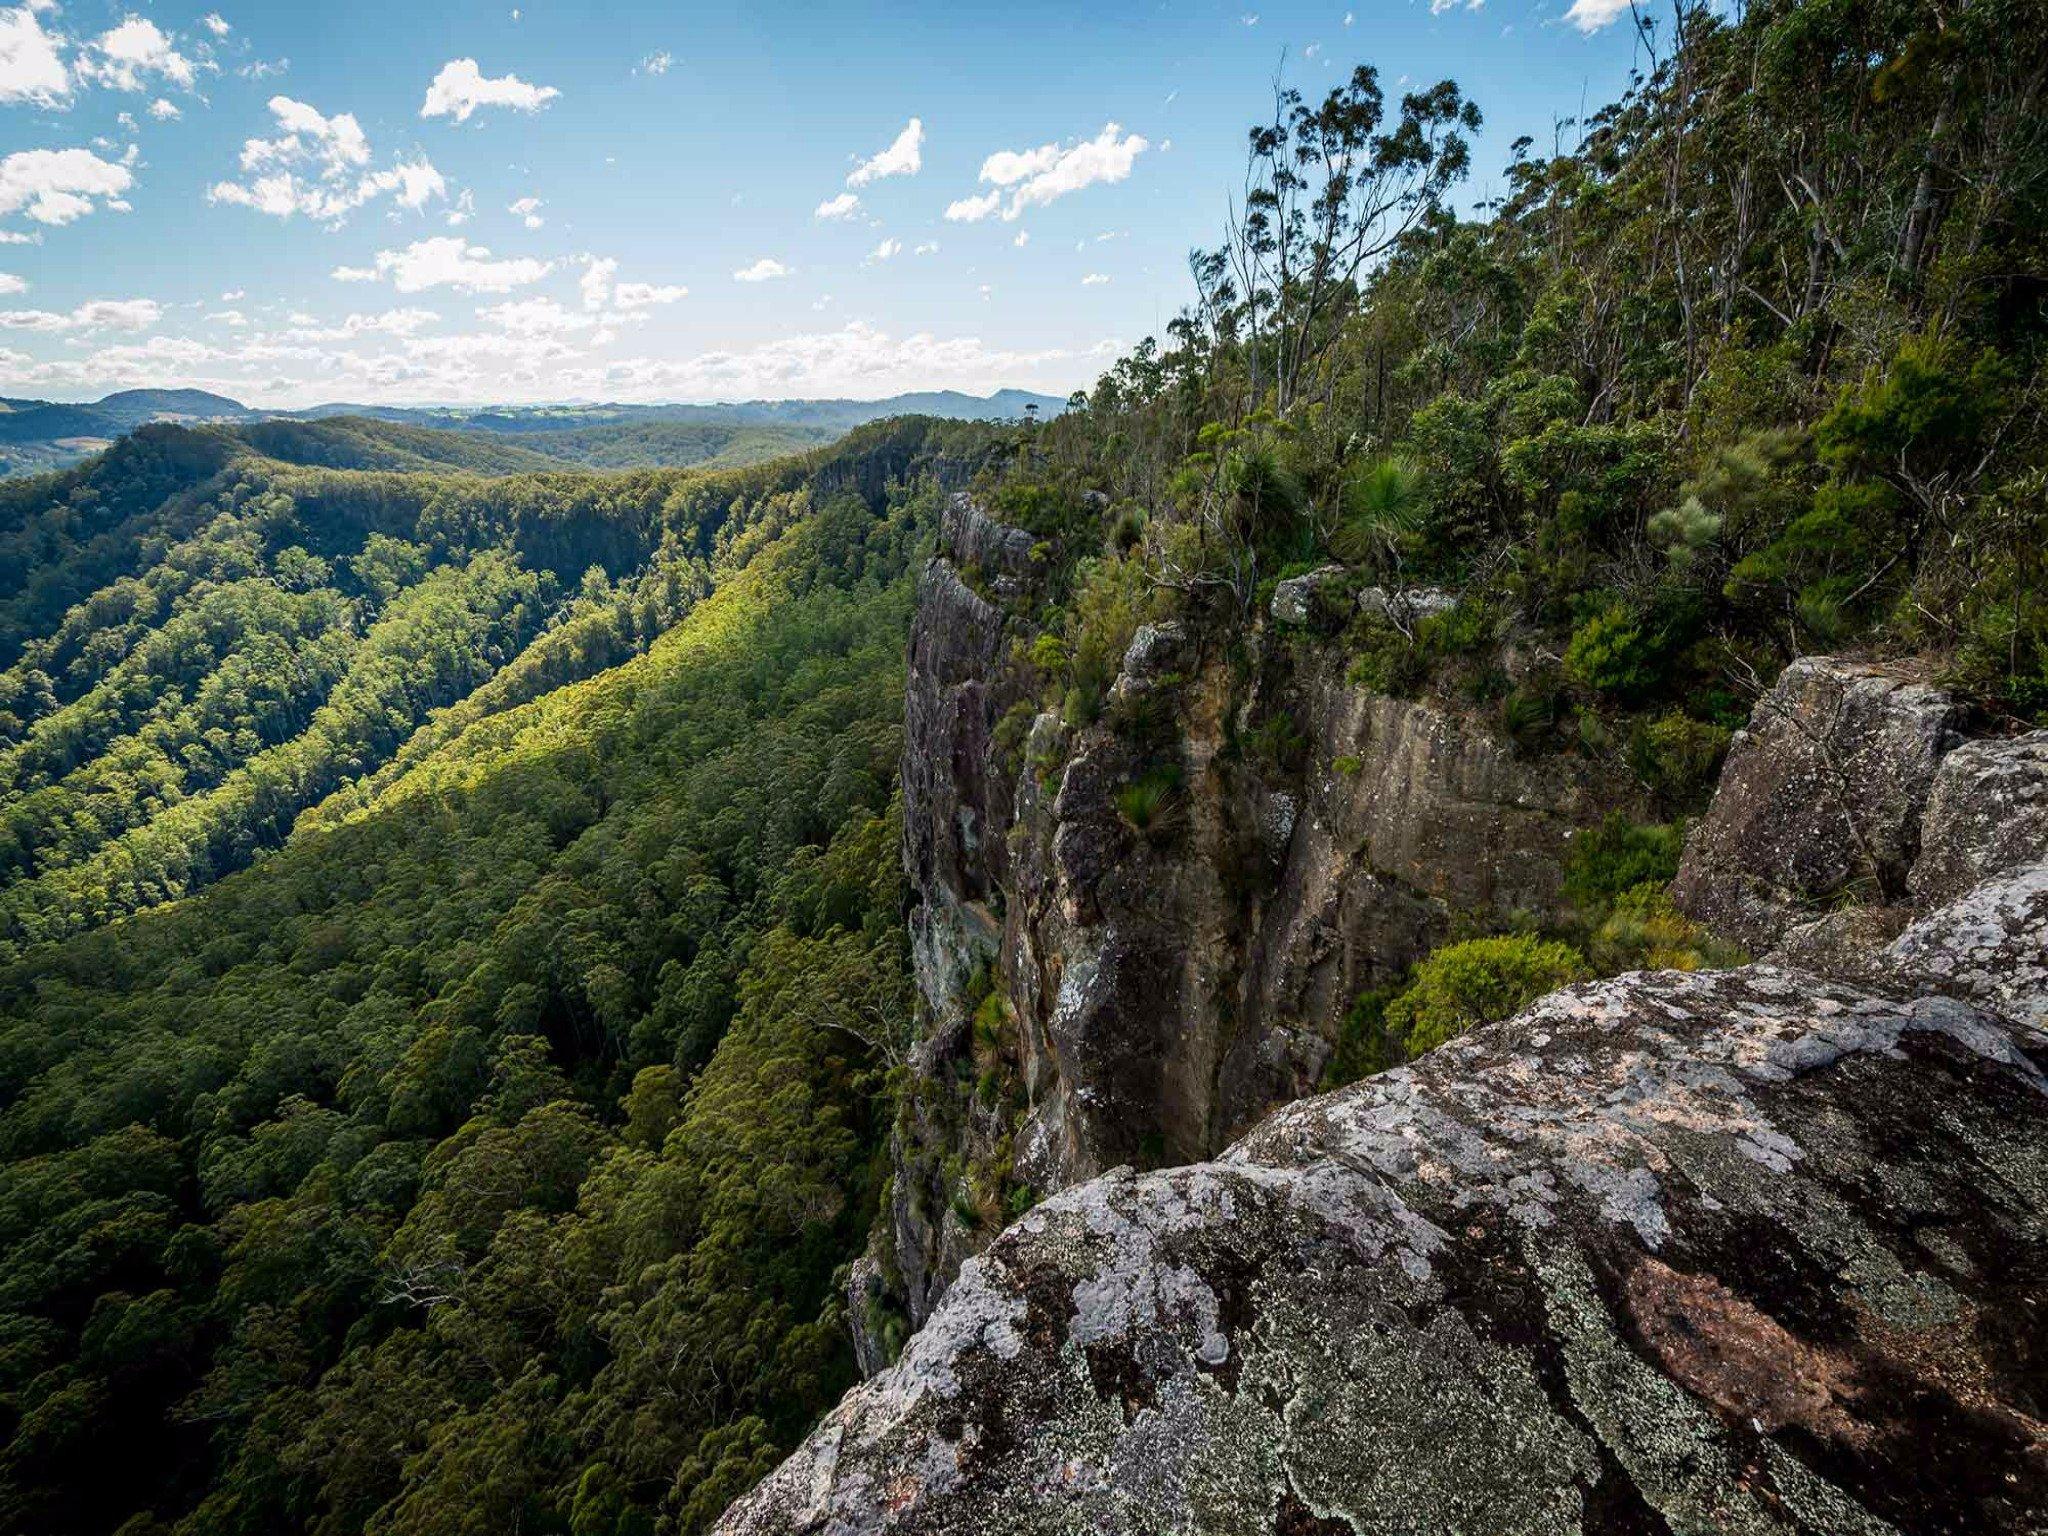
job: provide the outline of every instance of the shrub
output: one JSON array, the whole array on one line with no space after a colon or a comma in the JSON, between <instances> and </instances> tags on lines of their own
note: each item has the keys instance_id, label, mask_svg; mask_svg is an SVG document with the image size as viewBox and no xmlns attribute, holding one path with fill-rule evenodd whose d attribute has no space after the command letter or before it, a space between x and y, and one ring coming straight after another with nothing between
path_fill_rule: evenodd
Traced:
<instances>
[{"instance_id":1,"label":"shrub","mask_svg":"<svg viewBox=\"0 0 2048 1536\"><path fill-rule=\"evenodd\" d=\"M1582 909L1602 909L1624 893L1646 883L1662 886L1675 876L1683 846L1683 824L1638 824L1615 812L1598 826L1578 833L1565 865L1564 895Z\"/></svg>"},{"instance_id":2,"label":"shrub","mask_svg":"<svg viewBox=\"0 0 2048 1536\"><path fill-rule=\"evenodd\" d=\"M1632 766L1650 786L1675 805L1684 806L1697 802L1712 785L1733 733L1728 727L1697 720L1682 712L1674 710L1638 726L1632 736L1629 753Z\"/></svg>"},{"instance_id":3,"label":"shrub","mask_svg":"<svg viewBox=\"0 0 2048 1536\"><path fill-rule=\"evenodd\" d=\"M1600 609L1574 631L1564 657L1564 670L1572 680L1587 689L1625 699L1644 694L1658 682L1660 645L1637 612L1618 600Z\"/></svg>"},{"instance_id":4,"label":"shrub","mask_svg":"<svg viewBox=\"0 0 2048 1536\"><path fill-rule=\"evenodd\" d=\"M1584 956L1570 945L1521 934L1470 940L1439 948L1418 965L1411 984L1387 1005L1384 1018L1386 1032L1403 1040L1408 1056L1416 1057L1478 1026L1506 1019L1544 994L1590 974Z\"/></svg>"},{"instance_id":5,"label":"shrub","mask_svg":"<svg viewBox=\"0 0 2048 1536\"><path fill-rule=\"evenodd\" d=\"M1622 893L1592 939L1593 956L1603 973L1639 968L1689 970L1740 963L1740 952L1715 940L1700 926L1676 910L1663 886L1649 882Z\"/></svg>"},{"instance_id":6,"label":"shrub","mask_svg":"<svg viewBox=\"0 0 2048 1536\"><path fill-rule=\"evenodd\" d=\"M1112 799L1120 815L1133 830L1142 834L1160 830L1171 814L1180 776L1177 770L1169 768L1154 768L1114 792Z\"/></svg>"}]
</instances>

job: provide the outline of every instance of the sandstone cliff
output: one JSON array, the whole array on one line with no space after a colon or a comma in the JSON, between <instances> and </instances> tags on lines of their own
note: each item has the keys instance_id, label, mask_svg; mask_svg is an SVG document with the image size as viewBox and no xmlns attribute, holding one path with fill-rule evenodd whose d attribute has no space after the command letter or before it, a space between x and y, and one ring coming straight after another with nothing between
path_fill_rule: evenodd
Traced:
<instances>
[{"instance_id":1,"label":"sandstone cliff","mask_svg":"<svg viewBox=\"0 0 2048 1536\"><path fill-rule=\"evenodd\" d=\"M1368 695L1301 657L1233 696L1181 634L1140 636L1118 686L1182 689L1188 821L1167 840L1135 836L1104 807L1122 769L1114 736L1035 721L1032 752L1063 764L1043 781L991 771L1004 648L1019 620L951 582L942 556L919 627L928 697L912 706L912 752L942 740L966 795L905 836L926 935L919 981L936 1030L919 1067L935 1082L976 1037L967 1010L1013 1022L1029 1165L1050 1196L990 1241L966 1228L922 1254L924 1325L900 1361L850 1396L792 1459L726 1516L723 1532L1234 1532L2039 1531L2048 1501L2048 1401L2041 1362L2048 1250L2048 735L1965 741L1954 700L1912 674L1817 658L1797 665L1761 704L1688 848L1680 891L1695 911L1776 954L1731 971L1640 972L1567 989L1400 1069L1260 1115L1311 1085L1325 1029L1347 990L1439 936L1450 912L1554 901L1559 848L1609 803L1567 765L1522 760L1435 706ZM1281 688L1316 742L1291 780L1238 770L1216 743L1225 707L1248 713ZM1247 836L1263 863L1238 885L1219 873ZM939 1163L907 1139L898 1172ZM1010 1135L993 1109L978 1134ZM1319 771L1342 748L1355 770Z\"/></svg>"},{"instance_id":2,"label":"sandstone cliff","mask_svg":"<svg viewBox=\"0 0 2048 1536\"><path fill-rule=\"evenodd\" d=\"M1050 551L959 494L945 512L939 551L924 574L911 642L904 760L905 844L921 1015L910 1107L897 1132L889 1254L911 1322L921 1323L955 1272L1024 1203L1121 1164L1154 1167L1208 1158L1275 1106L1315 1091L1346 1005L1364 988L1392 980L1462 923L1483 928L1557 911L1565 853L1580 830L1641 803L1626 779L1573 758L1521 754L1476 719L1437 703L1388 697L1347 679L1340 648L1292 640L1289 626L1312 622L1310 577L1275 594L1276 624L1235 652L1169 624L1139 629L1110 692L1119 724L1071 725L1029 697L1018 656L1031 639ZM1160 810L1141 827L1119 803L1119 793L1147 778L1171 785ZM1363 595L1406 621L1451 599L1373 591Z\"/></svg>"}]
</instances>

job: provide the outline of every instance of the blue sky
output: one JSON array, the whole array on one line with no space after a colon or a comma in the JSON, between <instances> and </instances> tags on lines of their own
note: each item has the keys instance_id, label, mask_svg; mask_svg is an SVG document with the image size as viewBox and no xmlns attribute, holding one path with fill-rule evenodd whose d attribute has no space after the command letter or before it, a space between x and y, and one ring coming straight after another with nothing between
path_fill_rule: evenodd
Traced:
<instances>
[{"instance_id":1,"label":"blue sky","mask_svg":"<svg viewBox=\"0 0 2048 1536\"><path fill-rule=\"evenodd\" d=\"M1186 251L1215 241L1242 170L1245 126L1269 106L1274 71L1317 96L1361 61L1377 65L1388 88L1455 77L1488 116L1465 201L1498 189L1510 142L1615 97L1637 56L1624 0L1353 0L1353 4L843 4L467 3L385 0L200 4L0 3L0 394L77 399L132 385L202 384L262 405L883 395L917 387L1070 389L1091 382L1118 350L1159 329L1190 298Z\"/></svg>"}]
</instances>

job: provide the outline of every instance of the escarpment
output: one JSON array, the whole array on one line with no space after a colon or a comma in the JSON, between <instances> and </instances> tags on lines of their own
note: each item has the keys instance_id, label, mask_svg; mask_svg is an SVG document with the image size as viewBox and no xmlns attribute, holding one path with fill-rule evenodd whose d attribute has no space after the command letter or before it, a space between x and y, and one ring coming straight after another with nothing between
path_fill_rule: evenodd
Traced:
<instances>
[{"instance_id":1,"label":"escarpment","mask_svg":"<svg viewBox=\"0 0 2048 1536\"><path fill-rule=\"evenodd\" d=\"M1780 903L1781 957L1725 970L1636 972L1567 988L1402 1067L1279 1109L1226 1149L1159 1172L1119 1166L1051 1195L968 1260L897 1364L851 1394L788 1462L727 1514L721 1532L1244 1532L2033 1532L2048 1501L2048 1408L2041 1358L2048 1266L2048 845L2041 833L2042 735L1961 743L1941 690L1819 657L1791 670L1769 698L1686 857L1696 901L1712 859L1755 871L1735 920ZM1813 696L1872 686L1859 731L1905 735L1927 751L1862 800L1785 793L1840 756L1772 726ZM1361 800L1311 784L1269 878L1283 889L1318 824L1338 847L1391 810L1394 785L1359 774ZM1897 850L1904 866L1882 871L1785 859L1874 810L1852 847ZM1383 771L1434 776L1448 759L1486 786L1480 755L1401 736ZM1342 719L1366 737L1392 702L1367 700ZM1570 814L1562 794L1527 813L1538 830ZM1488 875L1521 894L1532 879L1504 859ZM1773 872L1821 871L1802 889Z\"/></svg>"},{"instance_id":2,"label":"escarpment","mask_svg":"<svg viewBox=\"0 0 2048 1536\"><path fill-rule=\"evenodd\" d=\"M1332 595L1285 583L1272 599L1273 624L1254 632L1147 623L1133 634L1098 721L1043 707L1026 661L1061 553L1055 538L1004 525L963 492L945 510L939 549L923 575L911 643L904 758L905 843L920 1024L906 1109L896 1131L888 1254L911 1323L922 1322L960 1264L1030 1201L1118 1165L1162 1166L1210 1157L1273 1107L1316 1090L1350 999L1395 977L1461 926L1489 929L1559 910L1563 866L1574 837L1616 811L1641 814L1640 792L1582 759L1520 752L1488 723L1439 702L1392 697L1348 676L1342 649L1312 632L1323 603L1357 601L1404 625L1451 604L1446 593Z\"/></svg>"},{"instance_id":3,"label":"escarpment","mask_svg":"<svg viewBox=\"0 0 2048 1536\"><path fill-rule=\"evenodd\" d=\"M1038 707L1022 665L1051 551L958 498L926 580L912 647L906 823L924 1034L898 1139L890 1244L857 1278L868 1299L902 1286L919 1329L893 1367L864 1336L869 1380L721 1524L728 1536L765 1532L2033 1531L2048 1500L2048 1409L2040 1358L2048 1267L2048 734L1968 740L1957 700L1911 669L1808 657L1761 700L1687 846L1675 895L1698 917L1769 955L1733 969L1640 971L1568 987L1397 1069L1314 1095L1345 1002L1470 923L1558 911L1574 839L1641 801L1584 757L1522 752L1472 712L1362 686L1314 630L1334 603L1420 609L1322 569L1273 595L1274 623L1234 648L1181 623L1140 627L1095 724ZM1244 744L1282 712L1296 737L1260 756ZM1015 1211L974 1202L1025 1189Z\"/></svg>"}]
</instances>

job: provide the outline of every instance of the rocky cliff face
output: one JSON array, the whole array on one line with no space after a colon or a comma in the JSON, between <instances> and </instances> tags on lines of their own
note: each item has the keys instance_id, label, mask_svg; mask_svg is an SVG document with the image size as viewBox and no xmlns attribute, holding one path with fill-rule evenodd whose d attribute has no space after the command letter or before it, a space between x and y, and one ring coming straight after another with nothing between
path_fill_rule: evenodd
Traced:
<instances>
[{"instance_id":1,"label":"rocky cliff face","mask_svg":"<svg viewBox=\"0 0 2048 1536\"><path fill-rule=\"evenodd\" d=\"M1686 858L1692 902L1750 933L1784 934L1779 958L1727 971L1638 973L1567 989L1398 1070L1278 1110L1221 1154L1149 1174L1121 1166L1053 1195L968 1261L899 1363L850 1396L788 1463L726 1515L723 1532L1281 1532L2038 1532L2048 1500L2048 1395L2042 1345L2048 1258L2048 735L1957 744L1951 700L1897 675L1817 660L1795 669L1764 704ZM1372 797L1333 796L1310 775L1271 866L1274 898L1243 908L1245 929L1296 953L1244 971L1237 1005L1308 994L1264 979L1372 953L1376 931L1325 918L1320 954L1298 914L1333 910L1303 871L1325 846L1398 860L1380 801L1420 775L1430 816L1449 803L1511 809L1468 737L1434 745L1402 705L1365 699L1314 717L1347 721L1348 741L1393 741ZM1817 792L1856 739L1893 740L1918 754ZM1136 906L1134 891L1087 906L1055 883L1021 904L1072 902L1075 934ZM1005 966L1049 927L1009 906L993 951ZM1540 876L1476 856L1455 878L1524 892ZM1553 785L1521 836L1569 824L1574 801ZM1868 691L1853 707L1815 725L1800 701ZM1758 877L1720 910L1712 863ZM1861 813L1852 852L1829 865L1816 854ZM1028 789L1016 798L1021 825L1040 813ZM1028 832L1014 877L1030 893ZM1431 889L1401 876L1400 895L1423 902Z\"/></svg>"},{"instance_id":2,"label":"rocky cliff face","mask_svg":"<svg viewBox=\"0 0 2048 1536\"><path fill-rule=\"evenodd\" d=\"M1029 641L1046 551L960 495L949 506L913 627L903 780L922 1027L911 1110L898 1130L891 1246L911 1321L922 1322L956 1270L1024 1203L1121 1164L1149 1167L1203 1160L1273 1107L1315 1090L1345 1008L1361 989L1392 979L1464 921L1489 925L1556 910L1570 839L1614 810L1638 810L1629 791L1574 759L1522 757L1478 722L1437 704L1390 698L1348 681L1336 647L1294 644L1285 626L1310 621L1317 596L1282 587L1272 630L1232 657L1169 624L1138 631L1110 694L1116 725L1068 726L1055 711L1032 715L1016 650ZM1444 594L1375 595L1407 619L1448 603ZM1170 786L1141 820L1119 795L1146 780Z\"/></svg>"}]
</instances>

